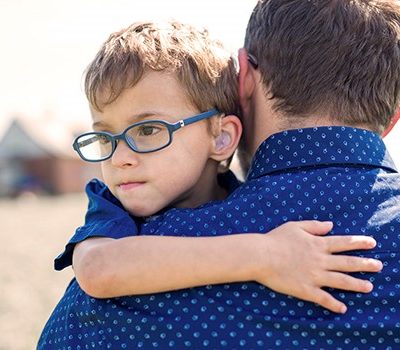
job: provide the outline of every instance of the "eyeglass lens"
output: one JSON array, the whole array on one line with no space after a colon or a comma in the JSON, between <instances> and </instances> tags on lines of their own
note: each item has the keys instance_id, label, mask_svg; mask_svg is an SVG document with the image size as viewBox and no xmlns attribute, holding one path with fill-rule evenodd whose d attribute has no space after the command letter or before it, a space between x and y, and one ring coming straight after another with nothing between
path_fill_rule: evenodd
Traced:
<instances>
[{"instance_id":1,"label":"eyeglass lens","mask_svg":"<svg viewBox=\"0 0 400 350\"><path fill-rule=\"evenodd\" d=\"M124 135L126 141L132 149L138 152L148 152L162 148L170 143L170 134L166 125L158 122L150 122L133 126L125 131ZM81 136L77 141L78 148L83 157L88 160L101 160L110 156L113 152L113 143L111 135L97 133L93 133Z\"/></svg>"},{"instance_id":2,"label":"eyeglass lens","mask_svg":"<svg viewBox=\"0 0 400 350\"><path fill-rule=\"evenodd\" d=\"M112 138L104 134L100 134L92 133L93 134L82 135L77 141L77 145L82 156L88 160L98 160L103 159L109 156L112 152Z\"/></svg>"},{"instance_id":3,"label":"eyeglass lens","mask_svg":"<svg viewBox=\"0 0 400 350\"><path fill-rule=\"evenodd\" d=\"M137 151L142 152L148 152L154 150L160 149L166 145L170 142L170 134L168 129L166 125L162 123L154 122L150 122L143 124L137 125L127 130L126 135L127 140Z\"/></svg>"}]
</instances>

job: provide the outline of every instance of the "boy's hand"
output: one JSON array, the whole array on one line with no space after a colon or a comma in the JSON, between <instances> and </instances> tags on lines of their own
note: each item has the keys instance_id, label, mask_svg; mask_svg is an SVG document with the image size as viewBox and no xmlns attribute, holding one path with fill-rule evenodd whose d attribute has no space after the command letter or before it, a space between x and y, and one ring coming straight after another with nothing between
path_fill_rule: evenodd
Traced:
<instances>
[{"instance_id":1,"label":"boy's hand","mask_svg":"<svg viewBox=\"0 0 400 350\"><path fill-rule=\"evenodd\" d=\"M339 236L319 237L331 231L333 224L330 222L303 221L299 222L290 222L280 226L262 237L263 243L259 245L258 256L261 262L257 274L257 282L267 286L273 290L316 303L334 312L343 313L348 309L344 304L322 289L322 287L328 287L357 292L369 293L373 288L373 284L368 281L355 278L345 273L352 272L377 272L381 270L383 265L379 260L343 255L332 255L336 253L361 249L370 249L375 247L376 242L373 238L365 236ZM267 270L261 270L266 266Z\"/></svg>"}]
</instances>

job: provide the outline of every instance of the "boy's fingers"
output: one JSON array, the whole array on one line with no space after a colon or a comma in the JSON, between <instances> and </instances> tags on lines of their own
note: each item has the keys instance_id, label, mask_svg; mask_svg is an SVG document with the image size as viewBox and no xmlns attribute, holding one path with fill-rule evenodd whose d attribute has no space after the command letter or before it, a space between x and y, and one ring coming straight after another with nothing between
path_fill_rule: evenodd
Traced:
<instances>
[{"instance_id":1,"label":"boy's fingers","mask_svg":"<svg viewBox=\"0 0 400 350\"><path fill-rule=\"evenodd\" d=\"M336 272L330 272L322 286L327 287L343 290L363 293L367 293L371 292L373 288L373 284L369 281L356 278L342 273Z\"/></svg>"},{"instance_id":2,"label":"boy's fingers","mask_svg":"<svg viewBox=\"0 0 400 350\"><path fill-rule=\"evenodd\" d=\"M303 229L309 233L315 235L324 235L330 231L331 229L332 231L333 223L330 221L324 221L310 220L300 221L299 223L302 229Z\"/></svg>"},{"instance_id":3,"label":"boy's fingers","mask_svg":"<svg viewBox=\"0 0 400 350\"><path fill-rule=\"evenodd\" d=\"M343 255L332 255L327 262L326 268L331 271L348 272L378 272L382 270L383 266L382 262L378 260L370 258L355 257L351 256Z\"/></svg>"},{"instance_id":4,"label":"boy's fingers","mask_svg":"<svg viewBox=\"0 0 400 350\"><path fill-rule=\"evenodd\" d=\"M337 313L344 313L348 310L345 304L336 299L330 294L322 289L316 288L316 289L312 291L312 300L309 300L313 302L314 302L331 311Z\"/></svg>"},{"instance_id":5,"label":"boy's fingers","mask_svg":"<svg viewBox=\"0 0 400 350\"><path fill-rule=\"evenodd\" d=\"M328 252L333 253L349 251L353 250L366 249L370 249L376 247L376 241L372 237L364 236L357 236L334 236L323 238L327 241Z\"/></svg>"}]
</instances>

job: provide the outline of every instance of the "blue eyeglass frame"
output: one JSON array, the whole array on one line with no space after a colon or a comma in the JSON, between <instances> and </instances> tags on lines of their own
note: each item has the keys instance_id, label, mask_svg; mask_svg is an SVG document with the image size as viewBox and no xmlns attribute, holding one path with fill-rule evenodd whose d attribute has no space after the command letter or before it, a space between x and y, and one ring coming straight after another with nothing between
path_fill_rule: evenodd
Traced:
<instances>
[{"instance_id":1,"label":"blue eyeglass frame","mask_svg":"<svg viewBox=\"0 0 400 350\"><path fill-rule=\"evenodd\" d=\"M221 113L216 109L212 109L207 111L188 118L182 119L175 123L170 123L166 121L162 120L147 120L133 124L127 127L122 133L118 134L112 134L108 132L89 132L82 134L75 138L73 144L73 148L79 155L83 160L90 162L99 162L104 161L112 157L116 149L119 140L124 140L131 150L137 153L149 153L158 151L167 147L172 143L173 137L173 133L178 130L186 126L211 117L215 115ZM169 142L161 147L157 148L153 150L145 151L141 151L137 149L135 144L130 140L126 137L126 133L132 128L145 124L149 124L150 123L159 123L165 125L169 133ZM112 142L112 146L110 154L106 157L97 160L89 159L85 158L81 152L79 148L79 144L78 140L82 137L89 135L104 135L108 137Z\"/></svg>"}]
</instances>

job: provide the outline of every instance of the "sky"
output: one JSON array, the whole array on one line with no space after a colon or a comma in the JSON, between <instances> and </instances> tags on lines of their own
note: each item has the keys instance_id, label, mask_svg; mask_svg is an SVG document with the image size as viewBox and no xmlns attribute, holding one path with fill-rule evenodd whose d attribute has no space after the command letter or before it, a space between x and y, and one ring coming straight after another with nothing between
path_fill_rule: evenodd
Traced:
<instances>
[{"instance_id":1,"label":"sky","mask_svg":"<svg viewBox=\"0 0 400 350\"><path fill-rule=\"evenodd\" d=\"M54 113L61 118L88 118L85 96L82 92L82 73L101 45L111 33L139 20L163 20L172 18L208 28L213 36L222 40L231 51L241 47L246 24L255 0L204 0L200 1L156 0L137 1L133 0L0 0L0 41L1 45L0 70L0 127L10 115L21 113L33 115L45 112Z\"/></svg>"},{"instance_id":2,"label":"sky","mask_svg":"<svg viewBox=\"0 0 400 350\"><path fill-rule=\"evenodd\" d=\"M221 39L233 53L242 46L246 24L256 0L140 0L0 0L0 131L6 127L13 116L22 114L32 118L47 115L65 122L76 120L83 121L89 125L90 120L86 100L82 87L82 74L86 67L110 33L118 30L138 20L164 20L172 18L208 28L212 36ZM386 139L389 148L396 162L400 167L400 125L398 125Z\"/></svg>"}]
</instances>

